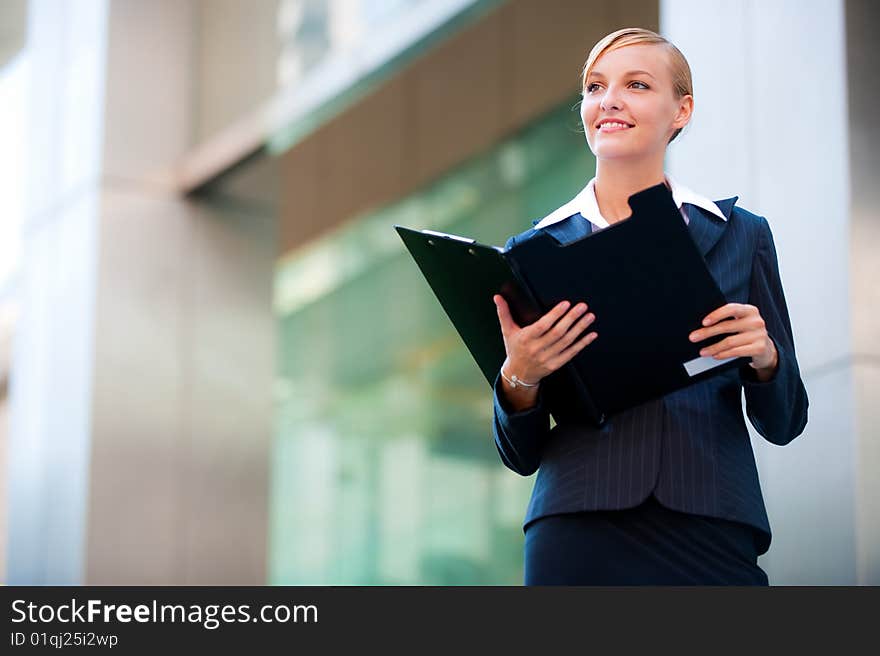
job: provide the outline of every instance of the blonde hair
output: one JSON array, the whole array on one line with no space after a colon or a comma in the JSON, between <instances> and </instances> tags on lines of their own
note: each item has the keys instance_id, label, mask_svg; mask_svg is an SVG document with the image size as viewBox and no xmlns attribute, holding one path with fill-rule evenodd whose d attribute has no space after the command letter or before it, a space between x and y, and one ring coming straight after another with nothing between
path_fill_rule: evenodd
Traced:
<instances>
[{"instance_id":1,"label":"blonde hair","mask_svg":"<svg viewBox=\"0 0 880 656\"><path fill-rule=\"evenodd\" d=\"M624 28L611 33L600 40L591 50L584 65L581 78L581 91L585 88L587 78L597 60L607 52L632 45L641 44L663 45L670 57L674 96L679 99L686 95L693 95L693 85L690 67L685 57L676 46L660 35L650 30L639 28ZM677 137L683 128L678 128L669 139L669 143Z\"/></svg>"}]
</instances>

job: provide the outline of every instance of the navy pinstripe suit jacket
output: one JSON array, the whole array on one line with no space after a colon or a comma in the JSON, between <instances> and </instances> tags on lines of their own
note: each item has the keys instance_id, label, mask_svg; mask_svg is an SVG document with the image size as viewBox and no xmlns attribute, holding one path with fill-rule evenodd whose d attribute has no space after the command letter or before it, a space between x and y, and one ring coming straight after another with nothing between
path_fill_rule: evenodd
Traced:
<instances>
[{"instance_id":1,"label":"navy pinstripe suit jacket","mask_svg":"<svg viewBox=\"0 0 880 656\"><path fill-rule=\"evenodd\" d=\"M609 417L601 428L585 425L551 425L540 386L537 406L515 413L500 392L500 371L494 382L494 441L506 467L525 477L538 472L522 528L544 515L575 511L630 508L653 494L663 505L676 510L738 521L755 527L759 554L768 551L771 534L752 448L742 409L742 392L744 388L747 416L758 433L774 445L785 445L802 433L807 421L808 399L800 374L772 233L766 219L735 206L736 197L716 203L727 218L727 222L696 206L685 203L689 231L727 301L753 304L759 309L778 351L778 367L770 381L760 382L749 365L731 369L703 381ZM573 241L594 230L590 221L577 214L542 228L563 244ZM508 248L539 233L531 229L507 239Z\"/></svg>"}]
</instances>

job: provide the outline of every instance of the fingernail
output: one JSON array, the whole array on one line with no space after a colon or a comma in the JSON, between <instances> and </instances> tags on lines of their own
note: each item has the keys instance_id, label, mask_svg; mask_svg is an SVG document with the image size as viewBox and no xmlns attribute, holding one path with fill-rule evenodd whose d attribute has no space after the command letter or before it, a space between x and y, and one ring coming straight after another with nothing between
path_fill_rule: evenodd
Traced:
<instances>
[{"instance_id":1,"label":"fingernail","mask_svg":"<svg viewBox=\"0 0 880 656\"><path fill-rule=\"evenodd\" d=\"M706 349L703 349L699 351L700 356L705 356L706 354Z\"/></svg>"},{"instance_id":2,"label":"fingernail","mask_svg":"<svg viewBox=\"0 0 880 656\"><path fill-rule=\"evenodd\" d=\"M709 325L710 321L707 317L706 319L703 320L703 325Z\"/></svg>"}]
</instances>

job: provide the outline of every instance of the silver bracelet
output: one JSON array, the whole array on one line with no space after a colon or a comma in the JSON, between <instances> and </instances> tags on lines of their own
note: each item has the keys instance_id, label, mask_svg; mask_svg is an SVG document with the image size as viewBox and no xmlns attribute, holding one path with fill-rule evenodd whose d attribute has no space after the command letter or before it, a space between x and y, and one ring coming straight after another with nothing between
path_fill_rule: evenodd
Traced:
<instances>
[{"instance_id":1,"label":"silver bracelet","mask_svg":"<svg viewBox=\"0 0 880 656\"><path fill-rule=\"evenodd\" d=\"M509 379L504 373L502 368L500 371L501 375L513 388L517 388L519 386L530 387L534 387L538 385L538 383L532 384L527 383L518 378L515 374Z\"/></svg>"}]
</instances>

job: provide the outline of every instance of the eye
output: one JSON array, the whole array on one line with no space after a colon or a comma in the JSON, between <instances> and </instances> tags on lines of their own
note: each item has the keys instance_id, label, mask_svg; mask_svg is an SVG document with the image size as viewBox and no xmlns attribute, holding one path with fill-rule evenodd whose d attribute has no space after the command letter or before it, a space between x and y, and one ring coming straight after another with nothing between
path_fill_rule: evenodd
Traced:
<instances>
[{"instance_id":1,"label":"eye","mask_svg":"<svg viewBox=\"0 0 880 656\"><path fill-rule=\"evenodd\" d=\"M587 93L593 93L595 87L600 86L594 82L590 82L587 86L584 87L584 91ZM648 85L643 82L640 82L637 79L629 84L640 84L642 89L649 89Z\"/></svg>"}]
</instances>

